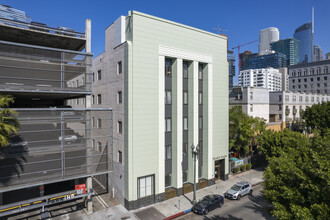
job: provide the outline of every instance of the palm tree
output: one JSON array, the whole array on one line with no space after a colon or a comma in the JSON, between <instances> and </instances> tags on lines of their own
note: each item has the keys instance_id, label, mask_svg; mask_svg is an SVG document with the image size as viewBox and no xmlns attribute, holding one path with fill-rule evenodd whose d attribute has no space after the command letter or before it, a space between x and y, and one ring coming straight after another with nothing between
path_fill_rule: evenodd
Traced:
<instances>
[{"instance_id":1,"label":"palm tree","mask_svg":"<svg viewBox=\"0 0 330 220\"><path fill-rule=\"evenodd\" d=\"M11 109L8 109L9 105L14 102L14 98L10 95L1 95L0 93L0 149L1 147L5 147L9 144L10 138L11 138L13 134L17 134L18 130L19 132L20 125L19 121L14 117L17 116L17 112Z\"/></svg>"}]
</instances>

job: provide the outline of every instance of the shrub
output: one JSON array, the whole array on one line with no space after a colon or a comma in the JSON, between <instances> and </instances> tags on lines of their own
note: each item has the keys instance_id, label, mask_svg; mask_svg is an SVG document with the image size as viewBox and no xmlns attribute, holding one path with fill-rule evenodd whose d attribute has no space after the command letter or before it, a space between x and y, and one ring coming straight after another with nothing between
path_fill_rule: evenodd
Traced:
<instances>
[{"instance_id":1,"label":"shrub","mask_svg":"<svg viewBox=\"0 0 330 220\"><path fill-rule=\"evenodd\" d=\"M240 168L241 172L244 172L246 169L246 165L242 165Z\"/></svg>"},{"instance_id":2,"label":"shrub","mask_svg":"<svg viewBox=\"0 0 330 220\"><path fill-rule=\"evenodd\" d=\"M250 170L252 166L251 162L250 164L249 162L246 166L246 170Z\"/></svg>"},{"instance_id":3,"label":"shrub","mask_svg":"<svg viewBox=\"0 0 330 220\"><path fill-rule=\"evenodd\" d=\"M236 167L233 169L233 173L237 173L239 170L240 169Z\"/></svg>"}]
</instances>

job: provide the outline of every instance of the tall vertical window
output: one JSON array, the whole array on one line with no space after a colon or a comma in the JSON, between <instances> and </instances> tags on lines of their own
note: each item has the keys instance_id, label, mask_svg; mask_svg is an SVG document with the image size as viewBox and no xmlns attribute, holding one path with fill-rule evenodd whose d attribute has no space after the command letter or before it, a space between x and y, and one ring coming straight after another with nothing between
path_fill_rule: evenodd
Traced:
<instances>
[{"instance_id":1,"label":"tall vertical window","mask_svg":"<svg viewBox=\"0 0 330 220\"><path fill-rule=\"evenodd\" d=\"M98 82L99 81L102 79L102 73L100 69L97 73Z\"/></svg>"},{"instance_id":2,"label":"tall vertical window","mask_svg":"<svg viewBox=\"0 0 330 220\"><path fill-rule=\"evenodd\" d=\"M92 104L95 104L95 97L96 96L92 95Z\"/></svg>"},{"instance_id":3,"label":"tall vertical window","mask_svg":"<svg viewBox=\"0 0 330 220\"><path fill-rule=\"evenodd\" d=\"M183 64L183 78L188 78L188 62L184 61Z\"/></svg>"},{"instance_id":4,"label":"tall vertical window","mask_svg":"<svg viewBox=\"0 0 330 220\"><path fill-rule=\"evenodd\" d=\"M203 96L202 92L199 92L199 104L201 105L203 103L202 98L203 100Z\"/></svg>"},{"instance_id":5,"label":"tall vertical window","mask_svg":"<svg viewBox=\"0 0 330 220\"><path fill-rule=\"evenodd\" d=\"M171 145L165 145L165 160L172 159L172 149Z\"/></svg>"},{"instance_id":6,"label":"tall vertical window","mask_svg":"<svg viewBox=\"0 0 330 220\"><path fill-rule=\"evenodd\" d=\"M183 104L186 104L184 105L188 104L188 91L183 91Z\"/></svg>"},{"instance_id":7,"label":"tall vertical window","mask_svg":"<svg viewBox=\"0 0 330 220\"><path fill-rule=\"evenodd\" d=\"M119 91L117 93L117 102L118 104L122 104L122 93L123 92Z\"/></svg>"},{"instance_id":8,"label":"tall vertical window","mask_svg":"<svg viewBox=\"0 0 330 220\"><path fill-rule=\"evenodd\" d=\"M171 104L172 102L171 103L172 99L171 90L166 90L165 93L165 104Z\"/></svg>"},{"instance_id":9,"label":"tall vertical window","mask_svg":"<svg viewBox=\"0 0 330 220\"><path fill-rule=\"evenodd\" d=\"M118 162L121 163L122 163L122 152L118 150Z\"/></svg>"},{"instance_id":10,"label":"tall vertical window","mask_svg":"<svg viewBox=\"0 0 330 220\"><path fill-rule=\"evenodd\" d=\"M102 104L102 101L101 94L98 94L97 97L97 102L98 104Z\"/></svg>"},{"instance_id":11,"label":"tall vertical window","mask_svg":"<svg viewBox=\"0 0 330 220\"><path fill-rule=\"evenodd\" d=\"M95 127L95 119L96 118L92 117L91 124L92 127Z\"/></svg>"},{"instance_id":12,"label":"tall vertical window","mask_svg":"<svg viewBox=\"0 0 330 220\"><path fill-rule=\"evenodd\" d=\"M253 92L250 92L250 100L253 100Z\"/></svg>"},{"instance_id":13,"label":"tall vertical window","mask_svg":"<svg viewBox=\"0 0 330 220\"><path fill-rule=\"evenodd\" d=\"M97 128L101 128L102 126L102 119L99 118L97 121Z\"/></svg>"},{"instance_id":14,"label":"tall vertical window","mask_svg":"<svg viewBox=\"0 0 330 220\"><path fill-rule=\"evenodd\" d=\"M122 121L118 121L117 124L117 132L120 134L122 134Z\"/></svg>"},{"instance_id":15,"label":"tall vertical window","mask_svg":"<svg viewBox=\"0 0 330 220\"><path fill-rule=\"evenodd\" d=\"M92 76L92 82L96 81L95 80L95 73L93 71Z\"/></svg>"},{"instance_id":16,"label":"tall vertical window","mask_svg":"<svg viewBox=\"0 0 330 220\"><path fill-rule=\"evenodd\" d=\"M172 60L170 59L165 59L165 76L167 77L171 77L172 75Z\"/></svg>"},{"instance_id":17,"label":"tall vertical window","mask_svg":"<svg viewBox=\"0 0 330 220\"><path fill-rule=\"evenodd\" d=\"M153 176L145 176L147 177L142 177L138 178L138 198L140 198L152 195L153 193Z\"/></svg>"},{"instance_id":18,"label":"tall vertical window","mask_svg":"<svg viewBox=\"0 0 330 220\"><path fill-rule=\"evenodd\" d=\"M100 142L98 142L97 150L100 151L102 151L102 143Z\"/></svg>"},{"instance_id":19,"label":"tall vertical window","mask_svg":"<svg viewBox=\"0 0 330 220\"><path fill-rule=\"evenodd\" d=\"M253 104L250 104L250 112L253 112Z\"/></svg>"},{"instance_id":20,"label":"tall vertical window","mask_svg":"<svg viewBox=\"0 0 330 220\"><path fill-rule=\"evenodd\" d=\"M203 65L200 64L199 67L198 75L198 79L201 79L199 80L203 79Z\"/></svg>"},{"instance_id":21,"label":"tall vertical window","mask_svg":"<svg viewBox=\"0 0 330 220\"><path fill-rule=\"evenodd\" d=\"M170 132L171 130L171 118L165 118L165 132Z\"/></svg>"},{"instance_id":22,"label":"tall vertical window","mask_svg":"<svg viewBox=\"0 0 330 220\"><path fill-rule=\"evenodd\" d=\"M122 74L122 61L119 61L117 64L117 74Z\"/></svg>"},{"instance_id":23,"label":"tall vertical window","mask_svg":"<svg viewBox=\"0 0 330 220\"><path fill-rule=\"evenodd\" d=\"M203 119L201 115L199 118L199 129L203 129Z\"/></svg>"},{"instance_id":24,"label":"tall vertical window","mask_svg":"<svg viewBox=\"0 0 330 220\"><path fill-rule=\"evenodd\" d=\"M183 130L188 130L188 119L189 118L185 117L183 119Z\"/></svg>"}]
</instances>

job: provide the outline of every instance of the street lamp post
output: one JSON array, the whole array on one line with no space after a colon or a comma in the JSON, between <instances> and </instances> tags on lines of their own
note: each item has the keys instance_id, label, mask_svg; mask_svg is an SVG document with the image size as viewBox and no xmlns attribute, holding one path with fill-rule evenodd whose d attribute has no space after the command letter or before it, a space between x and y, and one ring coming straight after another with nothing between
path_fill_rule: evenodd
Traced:
<instances>
[{"instance_id":1,"label":"street lamp post","mask_svg":"<svg viewBox=\"0 0 330 220\"><path fill-rule=\"evenodd\" d=\"M191 145L193 159L194 165L193 163L194 169L194 179L193 194L193 199L192 204L195 204L197 202L196 199L196 160L199 150L199 146L197 143L196 147L193 143L192 146Z\"/></svg>"}]
</instances>

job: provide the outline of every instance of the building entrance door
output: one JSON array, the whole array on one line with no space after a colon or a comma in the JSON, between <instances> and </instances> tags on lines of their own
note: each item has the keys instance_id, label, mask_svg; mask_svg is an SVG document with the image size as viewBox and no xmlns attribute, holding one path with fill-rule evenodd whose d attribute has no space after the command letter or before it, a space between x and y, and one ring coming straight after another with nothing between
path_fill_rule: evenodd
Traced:
<instances>
[{"instance_id":1,"label":"building entrance door","mask_svg":"<svg viewBox=\"0 0 330 220\"><path fill-rule=\"evenodd\" d=\"M225 160L223 159L221 160L216 160L215 163L215 171L214 176L216 181L221 180L225 180Z\"/></svg>"},{"instance_id":2,"label":"building entrance door","mask_svg":"<svg viewBox=\"0 0 330 220\"><path fill-rule=\"evenodd\" d=\"M214 176L216 181L220 180L220 171L221 169L220 160L216 160L215 163L215 167Z\"/></svg>"}]
</instances>

